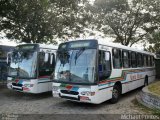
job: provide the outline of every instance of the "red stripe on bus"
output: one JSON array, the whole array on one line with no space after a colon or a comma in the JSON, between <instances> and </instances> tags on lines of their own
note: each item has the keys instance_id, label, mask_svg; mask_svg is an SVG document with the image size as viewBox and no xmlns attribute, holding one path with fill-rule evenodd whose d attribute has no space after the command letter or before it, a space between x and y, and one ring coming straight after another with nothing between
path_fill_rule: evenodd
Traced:
<instances>
[{"instance_id":1,"label":"red stripe on bus","mask_svg":"<svg viewBox=\"0 0 160 120\"><path fill-rule=\"evenodd\" d=\"M103 84L111 82L120 81L124 80L124 78L117 78L119 79L112 80L108 80L100 82L99 83L99 84Z\"/></svg>"}]
</instances>

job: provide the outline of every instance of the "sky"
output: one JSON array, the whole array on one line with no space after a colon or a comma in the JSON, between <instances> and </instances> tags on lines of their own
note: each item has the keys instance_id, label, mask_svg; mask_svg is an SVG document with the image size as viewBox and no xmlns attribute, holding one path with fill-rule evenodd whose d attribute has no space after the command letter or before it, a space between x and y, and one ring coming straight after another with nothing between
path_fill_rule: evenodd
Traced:
<instances>
[{"instance_id":1,"label":"sky","mask_svg":"<svg viewBox=\"0 0 160 120\"><path fill-rule=\"evenodd\" d=\"M0 33L0 45L2 45L15 46L19 44L17 43L16 42L15 40L10 40L5 37L4 38L5 34L1 32ZM108 41L108 42L112 42L114 39L110 37L101 38L100 35L101 34L103 33L97 33L97 35L93 36L87 36L89 37L84 36L80 36L80 38L70 39L68 40L77 40L82 39L80 40L85 39L98 39L103 40L104 39ZM143 50L143 44L139 43L134 45L131 47L139 50ZM61 43L59 40L58 43Z\"/></svg>"},{"instance_id":2,"label":"sky","mask_svg":"<svg viewBox=\"0 0 160 120\"><path fill-rule=\"evenodd\" d=\"M5 45L12 46L16 46L17 44L14 40L10 40L6 38L4 33L2 32L0 32L0 45Z\"/></svg>"}]
</instances>

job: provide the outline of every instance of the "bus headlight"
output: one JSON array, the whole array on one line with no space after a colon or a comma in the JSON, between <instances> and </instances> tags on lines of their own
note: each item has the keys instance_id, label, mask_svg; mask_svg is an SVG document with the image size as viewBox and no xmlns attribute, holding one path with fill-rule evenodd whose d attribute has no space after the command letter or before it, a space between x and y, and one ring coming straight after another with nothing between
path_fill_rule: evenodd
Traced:
<instances>
[{"instance_id":1,"label":"bus headlight","mask_svg":"<svg viewBox=\"0 0 160 120\"><path fill-rule=\"evenodd\" d=\"M58 91L58 86L53 86L52 89L52 91Z\"/></svg>"},{"instance_id":2,"label":"bus headlight","mask_svg":"<svg viewBox=\"0 0 160 120\"><path fill-rule=\"evenodd\" d=\"M12 83L10 81L8 84L7 82L7 86L10 90L12 87Z\"/></svg>"},{"instance_id":3,"label":"bus headlight","mask_svg":"<svg viewBox=\"0 0 160 120\"><path fill-rule=\"evenodd\" d=\"M96 95L95 94L95 92L85 91L81 92L81 95L92 96Z\"/></svg>"}]
</instances>

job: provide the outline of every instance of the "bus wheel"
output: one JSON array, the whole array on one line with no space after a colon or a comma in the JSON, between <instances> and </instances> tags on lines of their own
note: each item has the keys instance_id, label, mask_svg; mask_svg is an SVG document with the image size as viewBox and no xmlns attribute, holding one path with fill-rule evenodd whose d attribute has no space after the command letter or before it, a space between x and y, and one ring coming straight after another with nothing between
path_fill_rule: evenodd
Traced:
<instances>
[{"instance_id":1,"label":"bus wheel","mask_svg":"<svg viewBox=\"0 0 160 120\"><path fill-rule=\"evenodd\" d=\"M117 103L119 99L121 94L120 89L121 88L117 85L115 85L112 91L112 97L110 101L110 102L114 104L115 103Z\"/></svg>"},{"instance_id":2,"label":"bus wheel","mask_svg":"<svg viewBox=\"0 0 160 120\"><path fill-rule=\"evenodd\" d=\"M147 86L148 86L148 77L146 75L144 83L144 87Z\"/></svg>"}]
</instances>

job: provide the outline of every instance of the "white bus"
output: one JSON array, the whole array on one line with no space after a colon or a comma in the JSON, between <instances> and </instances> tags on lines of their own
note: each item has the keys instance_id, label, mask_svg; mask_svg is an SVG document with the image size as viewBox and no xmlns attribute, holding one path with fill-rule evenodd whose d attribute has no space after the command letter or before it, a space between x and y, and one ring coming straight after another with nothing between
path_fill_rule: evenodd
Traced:
<instances>
[{"instance_id":1,"label":"white bus","mask_svg":"<svg viewBox=\"0 0 160 120\"><path fill-rule=\"evenodd\" d=\"M119 99L120 95L137 88L142 86L147 85L155 79L155 71L154 58L154 54L148 52L136 50L129 47L124 46L115 44L108 44L103 41L93 40L80 40L76 41L73 41L62 43L59 46L57 53L57 57L55 69L55 74L52 89L53 97L58 97L73 101L90 103L97 104L101 103L109 99L112 103L116 103Z\"/></svg>"},{"instance_id":2,"label":"white bus","mask_svg":"<svg viewBox=\"0 0 160 120\"><path fill-rule=\"evenodd\" d=\"M40 93L50 91L52 91L52 84L50 79L50 75L53 73L55 66L55 61L56 51L58 47L57 46L38 44L23 44L16 46L16 47L13 52L9 54L11 56L11 60L10 65L8 71L8 82L7 87L10 89L27 93Z\"/></svg>"}]
</instances>

